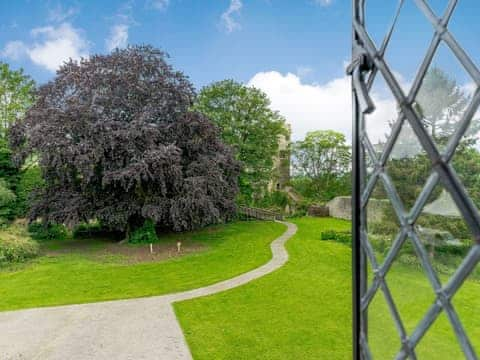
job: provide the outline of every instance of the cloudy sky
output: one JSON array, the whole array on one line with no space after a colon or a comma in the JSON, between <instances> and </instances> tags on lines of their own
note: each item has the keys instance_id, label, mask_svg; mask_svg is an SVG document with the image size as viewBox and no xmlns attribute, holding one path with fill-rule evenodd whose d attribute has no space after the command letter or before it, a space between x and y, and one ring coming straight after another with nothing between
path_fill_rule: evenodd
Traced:
<instances>
[{"instance_id":1,"label":"cloudy sky","mask_svg":"<svg viewBox=\"0 0 480 360\"><path fill-rule=\"evenodd\" d=\"M189 0L65 1L16 0L0 2L0 60L10 63L14 69L22 67L40 84L53 78L60 64L68 58L78 59L94 53L107 53L117 47L124 47L128 44L148 43L167 51L174 66L187 74L198 89L213 81L229 78L263 89L270 97L273 109L280 111L292 126L294 139L301 139L307 131L318 129L334 129L351 136L350 80L345 76L345 67L350 56L350 0ZM432 28L411 0L406 0L386 58L407 91L432 37ZM475 61L480 60L480 39L478 32L480 26L472 7L479 7L475 0L460 1L451 23L451 30L466 49L472 53ZM387 121L395 117L396 107L380 77L372 92L378 109L370 122L372 140L381 139L387 129ZM372 39L379 45L394 14L397 1L367 0L366 12ZM449 72L461 86L471 90L471 80L447 48L442 47L433 62ZM438 15L444 11L447 0L429 0L433 9Z\"/></svg>"}]
</instances>

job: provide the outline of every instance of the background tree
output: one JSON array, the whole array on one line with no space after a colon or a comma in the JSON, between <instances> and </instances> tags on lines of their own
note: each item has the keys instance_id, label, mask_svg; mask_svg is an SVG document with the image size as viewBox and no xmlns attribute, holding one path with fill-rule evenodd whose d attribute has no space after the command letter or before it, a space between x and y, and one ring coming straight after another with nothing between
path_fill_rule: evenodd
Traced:
<instances>
[{"instance_id":1,"label":"background tree","mask_svg":"<svg viewBox=\"0 0 480 360\"><path fill-rule=\"evenodd\" d=\"M417 108L425 124L434 140L445 143L453 133L457 125L461 115L469 102L469 97L465 95L454 79L450 78L447 73L438 67L434 67L427 72L416 99Z\"/></svg>"},{"instance_id":2,"label":"background tree","mask_svg":"<svg viewBox=\"0 0 480 360\"><path fill-rule=\"evenodd\" d=\"M8 64L0 62L0 191L1 195L0 216L1 222L11 220L16 216L23 214L19 207L24 207L25 203L25 199L17 196L19 183L23 175L23 169L18 169L12 162L12 153L9 147L7 137L9 128L18 120L22 118L27 110L32 104L34 100L35 85L33 81L30 77L24 74L22 69L18 70L11 70Z\"/></svg>"},{"instance_id":3,"label":"background tree","mask_svg":"<svg viewBox=\"0 0 480 360\"><path fill-rule=\"evenodd\" d=\"M454 79L450 78L447 73L440 68L434 67L427 72L417 97L415 107L429 133L442 150L457 128L465 110L471 99L461 88ZM410 125L406 122L403 126L387 165L388 172L406 206L411 207L420 193L431 171L431 163ZM466 186L475 202L480 201L480 189L475 162L479 157L478 151L475 145L480 127L479 119L473 119L470 126L456 151L453 161L454 167ZM375 197L384 197L385 195L382 187L378 187ZM441 193L438 187L434 194L433 199Z\"/></svg>"},{"instance_id":4,"label":"background tree","mask_svg":"<svg viewBox=\"0 0 480 360\"><path fill-rule=\"evenodd\" d=\"M11 132L11 143L16 152L16 160L20 162L33 153L37 153L45 184L30 210L30 218L72 225L94 219L112 229L129 231L142 225L146 219L151 219L157 224L177 231L186 230L226 220L234 214L239 166L228 148L221 142L218 130L206 117L198 113L188 112L194 97L193 87L186 77L166 63L164 53L149 46L137 46L115 51L109 56L96 55L78 62L70 61L60 68L55 79L39 88L36 104L27 112L25 119L14 126Z\"/></svg>"},{"instance_id":5,"label":"background tree","mask_svg":"<svg viewBox=\"0 0 480 360\"><path fill-rule=\"evenodd\" d=\"M272 177L273 165L273 158L277 155L279 135L287 135L285 120L278 113L270 109L270 101L265 93L258 89L246 86L231 80L225 80L208 85L202 89L194 105L194 109L206 115L220 127L223 141L234 148L236 158L242 162L243 168L239 178L240 190L243 201L250 202L260 197L266 192L268 184Z\"/></svg>"},{"instance_id":6,"label":"background tree","mask_svg":"<svg viewBox=\"0 0 480 360\"><path fill-rule=\"evenodd\" d=\"M35 82L28 76L24 75L23 70L11 70L8 64L4 63L0 63L0 136L5 137L8 128L18 119L23 117L28 108L32 105L34 98Z\"/></svg>"},{"instance_id":7,"label":"background tree","mask_svg":"<svg viewBox=\"0 0 480 360\"><path fill-rule=\"evenodd\" d=\"M317 198L325 201L330 199L335 196L349 194L350 188L349 178L351 157L350 152L350 147L346 144L346 140L343 134L330 130L317 130L319 131L308 132L304 140L295 142L293 146L293 167L298 189L304 196Z\"/></svg>"}]
</instances>

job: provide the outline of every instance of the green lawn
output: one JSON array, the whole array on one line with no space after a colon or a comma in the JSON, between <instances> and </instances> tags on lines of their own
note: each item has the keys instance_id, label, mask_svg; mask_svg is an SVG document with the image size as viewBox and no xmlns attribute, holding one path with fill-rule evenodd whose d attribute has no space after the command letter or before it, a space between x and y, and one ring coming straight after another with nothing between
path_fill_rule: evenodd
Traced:
<instances>
[{"instance_id":1,"label":"green lawn","mask_svg":"<svg viewBox=\"0 0 480 360\"><path fill-rule=\"evenodd\" d=\"M223 293L175 304L175 309L195 359L351 359L351 287L350 248L334 242L319 241L322 230L348 230L351 224L339 220L327 219L302 218L294 221L299 227L298 233L286 244L291 258L285 266L273 273L246 285ZM433 300L433 294L421 271L403 265L394 267L387 279L392 291L397 296L397 303L407 329L411 331ZM381 293L374 298L370 315L370 340L375 360L393 358L400 347L398 337ZM463 359L455 340L453 332L442 314L431 332L419 344L417 354L420 359ZM480 283L469 281L453 301L457 307L472 341L480 350L480 298Z\"/></svg>"},{"instance_id":2,"label":"green lawn","mask_svg":"<svg viewBox=\"0 0 480 360\"><path fill-rule=\"evenodd\" d=\"M195 232L185 234L171 234L161 237L160 241L175 244L179 237L186 244L205 246L204 250L173 259L150 263L126 264L116 257L96 259L83 252L50 256L43 256L19 267L0 270L0 311L34 307L80 303L156 295L196 288L229 278L248 271L265 263L271 258L269 244L287 229L281 224L270 222L238 222L224 225L214 226ZM50 249L63 248L61 242L56 245L51 243L43 246ZM90 247L102 246L100 241L91 241Z\"/></svg>"}]
</instances>

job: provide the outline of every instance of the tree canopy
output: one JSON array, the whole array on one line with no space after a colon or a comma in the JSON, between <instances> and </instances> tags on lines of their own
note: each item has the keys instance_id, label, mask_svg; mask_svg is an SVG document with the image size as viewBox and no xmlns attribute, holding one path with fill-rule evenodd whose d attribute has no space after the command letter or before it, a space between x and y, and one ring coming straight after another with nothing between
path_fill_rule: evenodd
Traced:
<instances>
[{"instance_id":1,"label":"tree canopy","mask_svg":"<svg viewBox=\"0 0 480 360\"><path fill-rule=\"evenodd\" d=\"M293 146L292 160L295 178L294 182L305 196L324 200L328 200L335 196L348 194L350 191L350 183L349 179L351 155L350 154L350 148L346 143L345 135L332 130L319 130L317 131L308 132L304 140L295 142Z\"/></svg>"},{"instance_id":2,"label":"tree canopy","mask_svg":"<svg viewBox=\"0 0 480 360\"><path fill-rule=\"evenodd\" d=\"M35 83L32 79L23 73L23 70L11 70L8 64L4 63L0 63L0 136L5 136L7 131L16 120L21 118L32 104L34 100Z\"/></svg>"},{"instance_id":3,"label":"tree canopy","mask_svg":"<svg viewBox=\"0 0 480 360\"><path fill-rule=\"evenodd\" d=\"M239 180L242 200L251 201L266 191L268 184L272 177L274 163L273 158L278 155L279 135L288 135L284 120L279 113L270 109L270 101L265 93L258 89L246 86L231 80L225 80L208 85L202 89L194 105L194 109L206 115L220 127L223 140L234 148L236 158L242 162L243 167Z\"/></svg>"},{"instance_id":4,"label":"tree canopy","mask_svg":"<svg viewBox=\"0 0 480 360\"><path fill-rule=\"evenodd\" d=\"M466 94L455 80L439 67L433 67L426 74L416 99L416 110L429 134L443 152L448 141L458 128L464 112L471 98ZM407 208L413 206L431 172L431 162L410 125L405 122L397 139L387 164L388 173ZM459 145L452 160L453 166L475 203L480 204L480 190L478 178L478 162L480 155L476 144L479 130L479 120L474 118ZM374 196L381 197L385 196L383 188L379 187ZM441 189L437 187L434 193L434 198L440 195Z\"/></svg>"},{"instance_id":5,"label":"tree canopy","mask_svg":"<svg viewBox=\"0 0 480 360\"><path fill-rule=\"evenodd\" d=\"M73 225L94 219L113 229L128 230L142 225L146 218L177 231L187 230L228 219L234 214L239 164L235 161L230 149L222 143L218 129L202 114L189 111L194 99L193 87L185 75L173 69L166 61L166 54L149 46L137 46L115 51L109 55L95 55L80 61L70 61L60 68L55 79L39 88L36 102L21 121L11 129L11 143L19 163L32 153L38 154L45 184L31 209L30 218Z\"/></svg>"},{"instance_id":6,"label":"tree canopy","mask_svg":"<svg viewBox=\"0 0 480 360\"><path fill-rule=\"evenodd\" d=\"M416 108L423 120L425 126L434 140L438 143L445 143L455 130L460 120L461 116L469 102L469 98L464 92L454 79L449 77L447 73L438 67L434 67L427 72L416 99ZM471 135L472 128L469 133Z\"/></svg>"}]
</instances>

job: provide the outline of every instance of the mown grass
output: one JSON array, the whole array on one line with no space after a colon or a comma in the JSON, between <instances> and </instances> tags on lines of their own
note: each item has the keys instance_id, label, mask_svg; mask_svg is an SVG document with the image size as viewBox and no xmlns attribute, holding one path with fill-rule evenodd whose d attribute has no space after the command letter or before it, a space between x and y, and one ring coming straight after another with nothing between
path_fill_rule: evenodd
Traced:
<instances>
[{"instance_id":1,"label":"mown grass","mask_svg":"<svg viewBox=\"0 0 480 360\"><path fill-rule=\"evenodd\" d=\"M151 263L127 264L114 257L103 261L99 261L80 253L62 254L51 256L43 256L19 267L12 267L0 270L0 311L34 307L90 302L157 295L190 289L214 283L237 275L250 270L268 261L271 257L269 244L286 230L284 225L271 222L236 222L224 225L212 226L192 233L170 234L161 237L160 241L175 244L177 239L206 247L203 251L168 260ZM55 248L55 244L49 243L48 248Z\"/></svg>"},{"instance_id":2,"label":"mown grass","mask_svg":"<svg viewBox=\"0 0 480 360\"><path fill-rule=\"evenodd\" d=\"M175 304L175 309L195 359L351 359L351 251L348 246L333 242L320 240L320 232L328 230L347 230L351 225L347 222L331 219L302 218L293 221L300 227L297 233L286 245L291 258L285 266L273 273L246 285L223 293ZM417 269L406 265L399 264L394 266L387 280L409 334L434 300L434 295L423 273ZM393 359L400 348L398 336L382 294L378 293L374 298L369 316L371 350L375 359ZM419 359L459 359L463 358L453 332L443 313L432 329L422 340L416 350ZM480 298L480 283L468 281L453 300L470 338L480 352Z\"/></svg>"}]
</instances>

